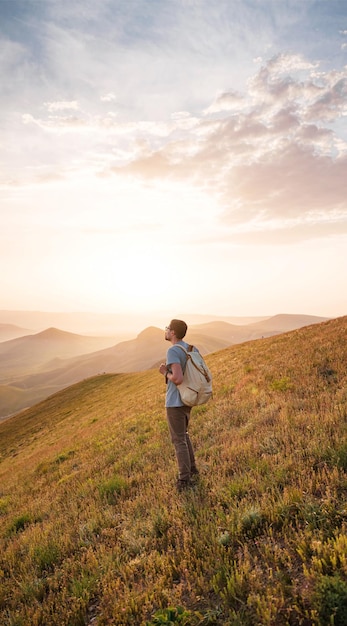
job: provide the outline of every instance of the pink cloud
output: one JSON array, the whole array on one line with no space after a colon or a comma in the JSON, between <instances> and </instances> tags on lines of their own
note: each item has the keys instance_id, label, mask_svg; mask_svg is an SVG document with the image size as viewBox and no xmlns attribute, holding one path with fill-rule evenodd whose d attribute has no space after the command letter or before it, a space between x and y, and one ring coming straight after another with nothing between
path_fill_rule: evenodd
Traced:
<instances>
[{"instance_id":1,"label":"pink cloud","mask_svg":"<svg viewBox=\"0 0 347 626\"><path fill-rule=\"evenodd\" d=\"M272 220L283 221L283 228L288 228L288 220L293 220L293 233L298 233L300 221L306 235L317 236L322 227L322 215L331 220L333 232L338 230L347 218L347 144L327 122L339 119L346 111L347 73L318 73L315 65L297 56L279 55L262 67L250 82L248 96L242 97L233 92L221 94L205 111L205 116L185 133L179 141L171 141L169 136L164 146L150 150L124 167L126 172L147 178L171 178L190 181L218 196L223 207L223 219L226 225L247 224L257 220L266 224ZM312 227L315 219L320 228ZM308 218L311 228L306 227Z\"/></svg>"}]
</instances>

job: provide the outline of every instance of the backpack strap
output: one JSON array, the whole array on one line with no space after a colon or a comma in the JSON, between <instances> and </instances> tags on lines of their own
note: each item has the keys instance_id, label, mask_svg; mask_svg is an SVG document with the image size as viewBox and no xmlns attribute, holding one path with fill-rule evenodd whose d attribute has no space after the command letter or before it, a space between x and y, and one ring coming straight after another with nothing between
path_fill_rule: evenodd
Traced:
<instances>
[{"instance_id":1,"label":"backpack strap","mask_svg":"<svg viewBox=\"0 0 347 626\"><path fill-rule=\"evenodd\" d=\"M183 372L184 373L186 367L187 361L189 357L189 352L193 350L193 346L189 345L188 348L188 350L183 346L179 344L175 344L175 346L181 348L184 352L186 356L186 361Z\"/></svg>"},{"instance_id":2,"label":"backpack strap","mask_svg":"<svg viewBox=\"0 0 347 626\"><path fill-rule=\"evenodd\" d=\"M175 346L181 348L187 355L190 351L191 353L194 349L194 347L193 345L189 345L187 350L184 346L183 346L179 344L175 344Z\"/></svg>"},{"instance_id":3,"label":"backpack strap","mask_svg":"<svg viewBox=\"0 0 347 626\"><path fill-rule=\"evenodd\" d=\"M203 374L206 379L207 382L210 382L210 378L207 372L206 372L204 368L201 369L194 361L190 356L188 352L192 352L194 347L193 345L189 345L188 350L181 345L177 344L175 344L176 346L180 348L186 353L187 359L190 358L190 360L194 367L202 374Z\"/></svg>"}]
</instances>

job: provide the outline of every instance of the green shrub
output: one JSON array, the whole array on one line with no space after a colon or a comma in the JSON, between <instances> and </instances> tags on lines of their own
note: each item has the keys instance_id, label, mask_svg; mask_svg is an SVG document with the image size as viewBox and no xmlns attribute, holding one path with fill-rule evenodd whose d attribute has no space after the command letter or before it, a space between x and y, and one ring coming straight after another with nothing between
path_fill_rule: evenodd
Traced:
<instances>
[{"instance_id":1,"label":"green shrub","mask_svg":"<svg viewBox=\"0 0 347 626\"><path fill-rule=\"evenodd\" d=\"M331 576L323 576L320 580L316 588L314 597L320 622L320 626L326 626L330 625L335 626L347 626L347 583L341 579L339 575Z\"/></svg>"},{"instance_id":2,"label":"green shrub","mask_svg":"<svg viewBox=\"0 0 347 626\"><path fill-rule=\"evenodd\" d=\"M255 537L261 533L264 527L265 519L262 513L257 508L252 508L245 512L240 521L240 529L243 534L251 538Z\"/></svg>"},{"instance_id":3,"label":"green shrub","mask_svg":"<svg viewBox=\"0 0 347 626\"><path fill-rule=\"evenodd\" d=\"M147 622L145 626L172 626L176 624L180 624L183 626L193 626L201 623L202 618L201 614L195 611L186 611L183 607L179 606L177 608L171 607L164 609L160 609L155 613L151 622Z\"/></svg>"}]
</instances>

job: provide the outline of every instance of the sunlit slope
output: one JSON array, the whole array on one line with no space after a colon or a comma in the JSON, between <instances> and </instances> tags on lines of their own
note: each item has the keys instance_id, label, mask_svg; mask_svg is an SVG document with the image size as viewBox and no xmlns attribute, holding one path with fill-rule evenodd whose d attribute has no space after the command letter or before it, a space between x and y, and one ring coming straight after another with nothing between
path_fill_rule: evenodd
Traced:
<instances>
[{"instance_id":1,"label":"sunlit slope","mask_svg":"<svg viewBox=\"0 0 347 626\"><path fill-rule=\"evenodd\" d=\"M22 337L15 340L0 343L0 419L32 405L65 387L84 379L102 373L136 372L150 369L165 358L167 347L162 329L151 326L142 331L137 338L110 345L111 338L99 337L85 337L51 328L31 336ZM238 326L221 321L217 321L190 327L186 339L190 343L195 344L203 355L214 352L233 344L270 336L326 320L315 316L291 315L279 315L264 321L264 324ZM93 351L96 347L99 343L99 350Z\"/></svg>"},{"instance_id":2,"label":"sunlit slope","mask_svg":"<svg viewBox=\"0 0 347 626\"><path fill-rule=\"evenodd\" d=\"M53 357L54 351L60 355L65 350L74 351L83 345L88 345L85 341L89 339L58 331L47 331L38 335L0 344L0 356L2 360L2 368L0 366L0 379L2 370L7 377L14 361L18 363L18 367L23 368L26 361L27 374L21 377L18 370L14 379L0 386L0 418L12 414L21 409L28 407L65 387L84 379L104 372L132 372L150 369L159 361L164 360L167 348L162 330L151 327L141 332L134 340L129 340L99 351L67 359ZM189 340L196 343L202 353L213 352L227 346L229 341L203 335L192 331ZM49 353L51 360L43 366L42 363ZM7 351L8 359L6 362L5 351ZM90 338L93 342L99 338ZM21 360L21 349L24 355ZM63 341L59 347L59 339Z\"/></svg>"},{"instance_id":3,"label":"sunlit slope","mask_svg":"<svg viewBox=\"0 0 347 626\"><path fill-rule=\"evenodd\" d=\"M0 379L2 382L13 379L30 371L35 372L47 368L52 369L51 361L55 359L58 360L92 352L106 347L112 345L112 339L103 337L86 337L66 332L54 328L50 328L42 332L35 334L28 335L0 343Z\"/></svg>"},{"instance_id":4,"label":"sunlit slope","mask_svg":"<svg viewBox=\"0 0 347 626\"><path fill-rule=\"evenodd\" d=\"M193 410L191 432L202 477L196 487L186 495L175 494L176 463L169 440L163 407L165 384L156 370L134 374L102 375L81 382L0 424L0 524L2 539L0 547L0 624L60 625L159 624L158 610L182 605L187 624L241 624L247 626L258 624L344 624L347 606L346 534L347 510L346 485L347 457L347 318L341 318L266 339L245 343L211 354L206 359L214 375L214 399L210 404Z\"/></svg>"},{"instance_id":5,"label":"sunlit slope","mask_svg":"<svg viewBox=\"0 0 347 626\"><path fill-rule=\"evenodd\" d=\"M214 337L228 340L228 345L245 342L246 341L267 337L297 329L303 327L326 321L328 318L307 315L279 314L263 320L240 326L221 321L205 323L195 326L194 329Z\"/></svg>"}]
</instances>

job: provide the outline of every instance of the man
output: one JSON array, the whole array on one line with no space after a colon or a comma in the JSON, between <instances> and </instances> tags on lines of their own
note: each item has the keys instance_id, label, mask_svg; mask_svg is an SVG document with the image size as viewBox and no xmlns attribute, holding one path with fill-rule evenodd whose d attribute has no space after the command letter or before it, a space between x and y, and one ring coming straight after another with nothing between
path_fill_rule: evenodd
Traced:
<instances>
[{"instance_id":1,"label":"man","mask_svg":"<svg viewBox=\"0 0 347 626\"><path fill-rule=\"evenodd\" d=\"M188 427L190 415L191 407L185 406L182 401L179 392L179 386L183 379L183 374L186 363L186 355L184 351L177 346L181 345L187 349L190 345L183 341L187 331L187 325L183 320L173 319L165 329L165 340L169 341L172 345L167 352L166 364L162 363L159 369L160 373L165 376L167 385L165 402L167 419L172 443L175 449L179 473L177 485L178 490L182 491L190 486L192 476L198 474L195 461L194 453L188 432Z\"/></svg>"}]
</instances>

